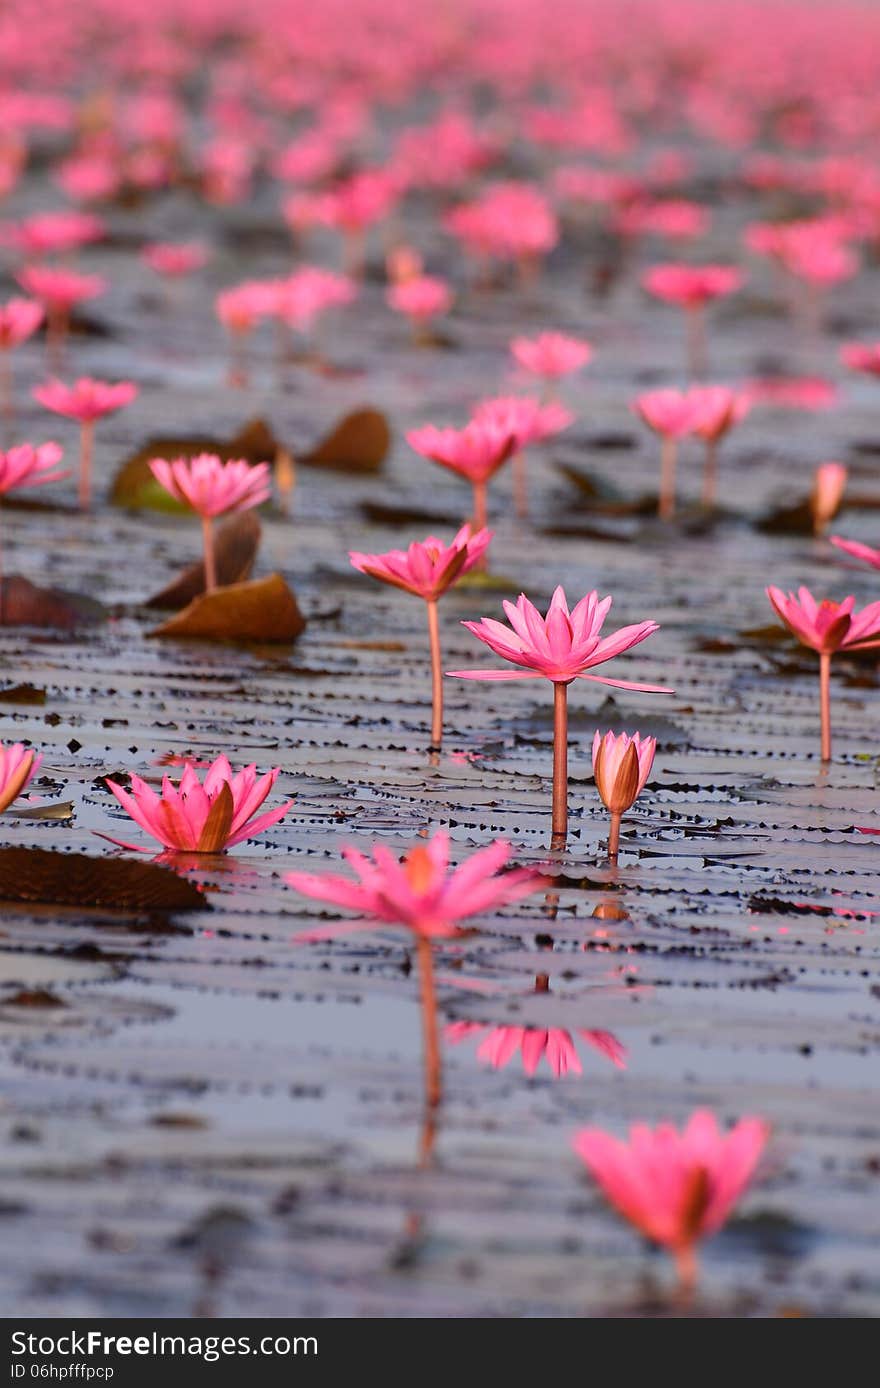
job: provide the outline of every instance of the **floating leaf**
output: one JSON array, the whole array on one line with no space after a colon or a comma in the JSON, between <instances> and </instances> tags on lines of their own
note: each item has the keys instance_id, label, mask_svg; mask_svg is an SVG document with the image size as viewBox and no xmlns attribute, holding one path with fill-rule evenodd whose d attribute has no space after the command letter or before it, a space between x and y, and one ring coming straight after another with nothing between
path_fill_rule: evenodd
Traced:
<instances>
[{"instance_id":1,"label":"floating leaf","mask_svg":"<svg viewBox=\"0 0 880 1388\"><path fill-rule=\"evenodd\" d=\"M74 812L74 805L72 801L66 802L55 802L44 805L30 806L23 806L20 802L3 812L9 816L19 819L60 821L72 819Z\"/></svg>"},{"instance_id":2,"label":"floating leaf","mask_svg":"<svg viewBox=\"0 0 880 1388\"><path fill-rule=\"evenodd\" d=\"M203 910L211 908L202 892L192 883L161 865L116 858L102 858L23 847L0 848L0 899L5 903L34 904L98 908L124 912Z\"/></svg>"},{"instance_id":3,"label":"floating leaf","mask_svg":"<svg viewBox=\"0 0 880 1388\"><path fill-rule=\"evenodd\" d=\"M261 524L252 510L233 517L217 530L215 538L215 560L219 585L230 585L240 583L248 579L252 570L261 537ZM180 610L205 591L205 573L203 560L185 569L171 584L147 600L146 607L167 610Z\"/></svg>"},{"instance_id":4,"label":"floating leaf","mask_svg":"<svg viewBox=\"0 0 880 1388\"><path fill-rule=\"evenodd\" d=\"M306 465L326 468L332 470L371 473L379 470L389 450L391 437L387 419L381 412L371 408L363 408L346 415L312 451L301 456L299 460Z\"/></svg>"},{"instance_id":5,"label":"floating leaf","mask_svg":"<svg viewBox=\"0 0 880 1388\"><path fill-rule=\"evenodd\" d=\"M40 588L19 575L11 575L0 581L0 608L3 626L27 626L68 630L84 625L96 624L106 619L106 611L100 603L85 595L52 588Z\"/></svg>"},{"instance_id":6,"label":"floating leaf","mask_svg":"<svg viewBox=\"0 0 880 1388\"><path fill-rule=\"evenodd\" d=\"M27 683L21 683L0 691L0 702L37 706L44 705L46 701L46 690Z\"/></svg>"},{"instance_id":7,"label":"floating leaf","mask_svg":"<svg viewBox=\"0 0 880 1388\"><path fill-rule=\"evenodd\" d=\"M757 521L757 528L766 533L812 534L814 527L813 514L808 500L798 503L779 507L767 513Z\"/></svg>"},{"instance_id":8,"label":"floating leaf","mask_svg":"<svg viewBox=\"0 0 880 1388\"><path fill-rule=\"evenodd\" d=\"M265 578L232 585L199 595L185 608L148 634L154 636L262 643L286 643L294 641L302 632L306 624L293 593L278 573Z\"/></svg>"}]
</instances>

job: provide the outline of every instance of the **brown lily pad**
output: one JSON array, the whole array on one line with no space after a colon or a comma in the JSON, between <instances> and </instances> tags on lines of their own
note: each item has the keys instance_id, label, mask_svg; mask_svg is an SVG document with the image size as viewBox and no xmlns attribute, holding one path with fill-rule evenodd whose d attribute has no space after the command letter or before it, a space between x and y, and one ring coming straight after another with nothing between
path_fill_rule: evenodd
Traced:
<instances>
[{"instance_id":1,"label":"brown lily pad","mask_svg":"<svg viewBox=\"0 0 880 1388\"><path fill-rule=\"evenodd\" d=\"M234 585L247 580L252 570L261 537L261 528L259 520L252 510L233 517L217 530L215 538L215 560L219 585ZM147 600L146 607L165 610L180 610L205 591L205 572L203 560L185 569L172 583Z\"/></svg>"},{"instance_id":2,"label":"brown lily pad","mask_svg":"<svg viewBox=\"0 0 880 1388\"><path fill-rule=\"evenodd\" d=\"M211 908L202 892L191 882L165 867L152 863L116 858L101 858L26 847L0 848L0 899L5 903L32 904L97 908L125 912L203 910Z\"/></svg>"},{"instance_id":3,"label":"brown lily pad","mask_svg":"<svg viewBox=\"0 0 880 1388\"><path fill-rule=\"evenodd\" d=\"M19 575L10 575L0 582L0 626L26 626L69 630L80 626L96 624L106 619L106 611L100 603L86 595L52 588L40 588Z\"/></svg>"},{"instance_id":4,"label":"brown lily pad","mask_svg":"<svg viewBox=\"0 0 880 1388\"><path fill-rule=\"evenodd\" d=\"M45 705L47 694L45 689L26 683L22 683L0 690L0 702L4 703L28 705L34 706Z\"/></svg>"},{"instance_id":5,"label":"brown lily pad","mask_svg":"<svg viewBox=\"0 0 880 1388\"><path fill-rule=\"evenodd\" d=\"M557 470L576 487L582 498L582 506L586 509L610 516L639 516L653 514L657 508L656 496L645 494L632 498L626 498L598 478L574 465L564 462L556 462Z\"/></svg>"},{"instance_id":6,"label":"brown lily pad","mask_svg":"<svg viewBox=\"0 0 880 1388\"><path fill-rule=\"evenodd\" d=\"M757 528L764 533L812 534L814 530L814 519L809 499L795 504L777 507L764 515L757 522Z\"/></svg>"},{"instance_id":7,"label":"brown lily pad","mask_svg":"<svg viewBox=\"0 0 880 1388\"><path fill-rule=\"evenodd\" d=\"M216 589L198 596L184 609L150 632L150 636L206 639L220 641L267 643L292 643L305 628L306 623L294 595L279 573L267 577Z\"/></svg>"},{"instance_id":8,"label":"brown lily pad","mask_svg":"<svg viewBox=\"0 0 880 1388\"><path fill-rule=\"evenodd\" d=\"M380 469L390 447L391 435L386 416L373 408L363 408L346 415L314 449L299 458L303 464L338 471L362 473L374 473Z\"/></svg>"}]
</instances>

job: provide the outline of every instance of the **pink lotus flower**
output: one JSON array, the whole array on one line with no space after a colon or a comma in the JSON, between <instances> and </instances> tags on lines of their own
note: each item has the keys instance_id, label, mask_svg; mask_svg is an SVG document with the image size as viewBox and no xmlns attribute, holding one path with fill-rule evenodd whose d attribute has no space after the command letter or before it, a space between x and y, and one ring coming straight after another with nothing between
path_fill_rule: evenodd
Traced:
<instances>
[{"instance_id":1,"label":"pink lotus flower","mask_svg":"<svg viewBox=\"0 0 880 1388\"><path fill-rule=\"evenodd\" d=\"M41 304L35 301L21 298L12 298L0 307L0 413L8 424L12 416L12 381L10 353L36 332L44 318L44 310Z\"/></svg>"},{"instance_id":2,"label":"pink lotus flower","mask_svg":"<svg viewBox=\"0 0 880 1388\"><path fill-rule=\"evenodd\" d=\"M25 485L40 485L66 477L69 473L53 471L63 455L58 444L52 442L35 447L28 442L0 453L0 496Z\"/></svg>"},{"instance_id":3,"label":"pink lotus flower","mask_svg":"<svg viewBox=\"0 0 880 1388\"><path fill-rule=\"evenodd\" d=\"M867 563L875 569L880 569L880 550L856 541L848 540L838 536L830 536L831 543L844 552Z\"/></svg>"},{"instance_id":4,"label":"pink lotus flower","mask_svg":"<svg viewBox=\"0 0 880 1388\"><path fill-rule=\"evenodd\" d=\"M44 309L40 303L22 298L12 298L0 307L0 352L5 352L18 346L32 336L40 326L44 317Z\"/></svg>"},{"instance_id":5,"label":"pink lotus flower","mask_svg":"<svg viewBox=\"0 0 880 1388\"><path fill-rule=\"evenodd\" d=\"M117 162L112 158L99 154L72 155L61 163L54 172L53 177L56 182L71 199L87 202L107 200L114 197L120 189L122 178Z\"/></svg>"},{"instance_id":6,"label":"pink lotus flower","mask_svg":"<svg viewBox=\"0 0 880 1388\"><path fill-rule=\"evenodd\" d=\"M26 787L36 773L42 761L42 754L38 753L22 744L0 744L0 812L5 811Z\"/></svg>"},{"instance_id":7,"label":"pink lotus flower","mask_svg":"<svg viewBox=\"0 0 880 1388\"><path fill-rule=\"evenodd\" d=\"M48 254L62 254L99 240L105 235L105 227L101 219L91 214L76 210L64 210L57 212L38 213L11 228L6 229L3 238L7 244L14 245L24 256L38 258Z\"/></svg>"},{"instance_id":8,"label":"pink lotus flower","mask_svg":"<svg viewBox=\"0 0 880 1388\"><path fill-rule=\"evenodd\" d=\"M516 439L513 463L515 508L518 515L525 517L528 513L528 502L525 463L525 450L531 443L538 443L568 428L574 421L574 416L555 401L543 404L529 396L506 396L483 400L476 408L474 417L477 422L492 425L500 434L509 433Z\"/></svg>"},{"instance_id":9,"label":"pink lotus flower","mask_svg":"<svg viewBox=\"0 0 880 1388\"><path fill-rule=\"evenodd\" d=\"M837 514L841 506L848 478L848 469L844 464L832 461L820 464L816 469L810 499L810 507L813 519L814 533L817 537L823 535L828 524Z\"/></svg>"},{"instance_id":10,"label":"pink lotus flower","mask_svg":"<svg viewBox=\"0 0 880 1388\"><path fill-rule=\"evenodd\" d=\"M213 519L228 512L249 509L266 501L271 495L270 467L266 461L253 466L245 460L222 461L217 455L202 454L192 458L181 458L174 461L155 459L148 464L157 482L179 502L193 510L202 520L206 592L217 586L213 536Z\"/></svg>"},{"instance_id":11,"label":"pink lotus flower","mask_svg":"<svg viewBox=\"0 0 880 1388\"><path fill-rule=\"evenodd\" d=\"M570 612L562 586L555 590L545 618L523 594L515 604L505 601L503 606L511 627L486 617L479 623L466 621L462 624L499 656L522 668L514 670L449 671L452 677L480 680L509 680L544 677L554 684L554 763L552 833L554 843L560 846L564 842L567 826L567 685L577 678L640 692L671 693L669 688L618 680L592 672L596 667L635 646L659 629L657 623L650 620L622 628L603 638L600 632L613 601L609 596L600 601L596 590L584 596Z\"/></svg>"},{"instance_id":12,"label":"pink lotus flower","mask_svg":"<svg viewBox=\"0 0 880 1388\"><path fill-rule=\"evenodd\" d=\"M656 750L656 738L642 736L637 732L630 737L626 732L617 736L609 731L603 736L597 729L592 743L592 765L597 790L611 817L608 851L609 859L614 863L618 858L621 816L631 807L644 787L652 768Z\"/></svg>"},{"instance_id":13,"label":"pink lotus flower","mask_svg":"<svg viewBox=\"0 0 880 1388\"><path fill-rule=\"evenodd\" d=\"M778 408L818 411L831 408L837 400L837 387L831 382L821 378L771 377L750 381L744 389L752 405L766 405Z\"/></svg>"},{"instance_id":14,"label":"pink lotus flower","mask_svg":"<svg viewBox=\"0 0 880 1388\"><path fill-rule=\"evenodd\" d=\"M508 1065L518 1052L521 1056L523 1070L529 1078L535 1075L543 1058L554 1077L561 1078L570 1073L578 1075L584 1073L573 1034L565 1029L516 1026L488 1026L484 1024L461 1021L448 1024L444 1033L451 1044L457 1044L476 1036L484 1036L477 1050L477 1058L497 1070ZM626 1069L626 1050L610 1032L577 1029L576 1036L603 1055L618 1068Z\"/></svg>"},{"instance_id":15,"label":"pink lotus flower","mask_svg":"<svg viewBox=\"0 0 880 1388\"><path fill-rule=\"evenodd\" d=\"M137 775L132 774L130 793L108 777L106 785L133 820L166 849L174 852L218 853L259 834L278 823L293 806L293 801L257 816L258 811L271 791L280 772L278 767L259 777L253 764L235 773L224 754L211 764L202 782L191 764L187 764L178 786L164 775L159 795ZM137 846L110 839L121 846L138 851L148 851Z\"/></svg>"},{"instance_id":16,"label":"pink lotus flower","mask_svg":"<svg viewBox=\"0 0 880 1388\"><path fill-rule=\"evenodd\" d=\"M17 281L26 292L44 305L47 319L47 345L51 367L59 368L71 312L75 305L101 295L107 288L107 282L100 276L80 274L62 267L27 266L17 274Z\"/></svg>"},{"instance_id":17,"label":"pink lotus flower","mask_svg":"<svg viewBox=\"0 0 880 1388\"><path fill-rule=\"evenodd\" d=\"M840 354L842 362L852 370L875 376L880 376L880 341L871 343L850 343L841 347Z\"/></svg>"},{"instance_id":18,"label":"pink lotus flower","mask_svg":"<svg viewBox=\"0 0 880 1388\"><path fill-rule=\"evenodd\" d=\"M593 353L592 345L587 342L558 332L544 332L534 338L516 337L511 341L511 352L518 366L546 382L553 382L579 370L591 360Z\"/></svg>"},{"instance_id":19,"label":"pink lotus flower","mask_svg":"<svg viewBox=\"0 0 880 1388\"><path fill-rule=\"evenodd\" d=\"M114 384L89 378L80 378L70 387L57 380L52 380L41 386L35 387L32 392L33 397L46 408L53 412L82 423L92 423L128 405L137 397L138 389L134 383L126 381Z\"/></svg>"},{"instance_id":20,"label":"pink lotus flower","mask_svg":"<svg viewBox=\"0 0 880 1388\"><path fill-rule=\"evenodd\" d=\"M546 886L546 879L534 869L512 869L501 873L512 853L509 844L499 841L475 853L459 867L449 872L449 835L441 830L425 843L414 846L400 863L384 845L374 844L372 860L351 847L342 851L359 880L332 875L319 876L302 872L286 874L286 883L307 897L361 912L365 918L313 930L298 938L315 941L346 931L374 928L376 924L399 924L414 933L418 949L425 1048L425 1090L428 1107L436 1107L441 1097L441 1071L432 947L437 940L454 939L462 934L462 923L491 909L512 903Z\"/></svg>"},{"instance_id":21,"label":"pink lotus flower","mask_svg":"<svg viewBox=\"0 0 880 1388\"><path fill-rule=\"evenodd\" d=\"M409 431L405 437L415 452L469 480L473 489L474 512L473 523L475 530L484 529L486 524L486 490L489 479L510 458L516 447L516 438L489 422L473 420L463 429L439 429L431 425Z\"/></svg>"},{"instance_id":22,"label":"pink lotus flower","mask_svg":"<svg viewBox=\"0 0 880 1388\"><path fill-rule=\"evenodd\" d=\"M11 448L5 452L0 452L0 497L25 485L42 485L66 477L69 473L57 470L57 465L63 456L61 448L53 441L36 447L28 443ZM0 624L3 619L3 606L2 547L0 547Z\"/></svg>"},{"instance_id":23,"label":"pink lotus flower","mask_svg":"<svg viewBox=\"0 0 880 1388\"><path fill-rule=\"evenodd\" d=\"M261 318L274 311L274 293L264 284L254 281L240 284L218 294L215 300L215 310L220 321L229 336L230 346L229 384L236 387L245 385L247 381L246 342Z\"/></svg>"},{"instance_id":24,"label":"pink lotus flower","mask_svg":"<svg viewBox=\"0 0 880 1388\"><path fill-rule=\"evenodd\" d=\"M430 320L448 313L453 301L452 292L446 280L438 277L422 275L415 277L402 279L390 286L387 292L387 301L392 309L410 318L417 340L424 340L427 326Z\"/></svg>"},{"instance_id":25,"label":"pink lotus flower","mask_svg":"<svg viewBox=\"0 0 880 1388\"><path fill-rule=\"evenodd\" d=\"M611 1205L647 1238L670 1251L675 1259L682 1291L690 1294L696 1281L696 1243L720 1230L753 1177L769 1136L768 1124L756 1118L742 1118L729 1133L723 1135L712 1112L701 1110L694 1113L681 1133L667 1122L652 1129L643 1123L631 1126L628 1144L597 1128L585 1128L575 1135L573 1146Z\"/></svg>"},{"instance_id":26,"label":"pink lotus flower","mask_svg":"<svg viewBox=\"0 0 880 1388\"><path fill-rule=\"evenodd\" d=\"M703 479L703 505L708 509L714 508L716 496L717 476L717 448L721 439L748 414L751 407L751 399L747 392L734 390L723 386L692 387L688 394L688 399L695 413L691 432L706 442L706 456Z\"/></svg>"},{"instance_id":27,"label":"pink lotus flower","mask_svg":"<svg viewBox=\"0 0 880 1388\"><path fill-rule=\"evenodd\" d=\"M449 870L449 835L439 830L431 839L410 849L401 864L384 845L374 844L372 860L350 846L342 852L358 878L356 882L347 877L296 872L286 874L285 881L303 895L362 913L365 918L315 929L299 938L313 941L356 930L374 929L377 924L400 924L427 941L456 937L462 934L462 923L491 909L507 905L547 886L546 878L530 867L503 871L511 855L511 846L501 840L474 853L460 867Z\"/></svg>"},{"instance_id":28,"label":"pink lotus flower","mask_svg":"<svg viewBox=\"0 0 880 1388\"><path fill-rule=\"evenodd\" d=\"M448 546L432 535L421 543L413 542L407 551L393 550L383 554L374 555L351 551L349 555L352 565L361 572L421 597L427 603L432 670L432 747L439 749L442 739L443 707L442 673L437 606L438 599L466 573L481 561L492 537L492 532L486 529L471 534L471 527L466 523Z\"/></svg>"},{"instance_id":29,"label":"pink lotus flower","mask_svg":"<svg viewBox=\"0 0 880 1388\"><path fill-rule=\"evenodd\" d=\"M173 243L161 242L148 244L141 253L144 261L155 273L171 278L179 278L190 274L204 266L208 258L207 248L199 243Z\"/></svg>"},{"instance_id":30,"label":"pink lotus flower","mask_svg":"<svg viewBox=\"0 0 880 1388\"><path fill-rule=\"evenodd\" d=\"M821 757L824 762L831 759L830 686L830 664L832 655L840 649L863 650L880 647L880 602L870 603L856 614L854 596L849 596L839 603L827 599L818 604L808 589L802 586L797 595L787 594L772 585L765 591L778 616L800 643L818 652L820 660Z\"/></svg>"},{"instance_id":31,"label":"pink lotus flower","mask_svg":"<svg viewBox=\"0 0 880 1388\"><path fill-rule=\"evenodd\" d=\"M702 416L701 408L691 393L672 389L659 389L643 393L632 403L631 408L661 439L661 477L658 504L658 515L663 519L670 519L675 513L675 481L678 439L694 431Z\"/></svg>"},{"instance_id":32,"label":"pink lotus flower","mask_svg":"<svg viewBox=\"0 0 880 1388\"><path fill-rule=\"evenodd\" d=\"M693 376L699 376L705 367L704 320L705 306L716 299L730 294L741 288L745 276L737 267L720 265L692 266L681 264L667 264L653 267L643 274L641 282L647 292L682 309L687 314L690 371Z\"/></svg>"},{"instance_id":33,"label":"pink lotus flower","mask_svg":"<svg viewBox=\"0 0 880 1388\"><path fill-rule=\"evenodd\" d=\"M95 421L129 405L137 396L139 389L131 382L109 383L87 378L81 378L69 387L56 379L34 388L32 394L37 401L52 412L79 421L81 426L81 446L79 492L79 505L82 510L88 510L91 502L91 479Z\"/></svg>"}]
</instances>

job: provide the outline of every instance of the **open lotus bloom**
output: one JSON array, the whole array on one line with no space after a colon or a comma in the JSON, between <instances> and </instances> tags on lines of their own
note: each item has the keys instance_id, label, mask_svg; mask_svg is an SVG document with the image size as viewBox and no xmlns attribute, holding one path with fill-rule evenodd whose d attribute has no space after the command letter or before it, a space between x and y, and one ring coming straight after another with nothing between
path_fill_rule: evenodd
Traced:
<instances>
[{"instance_id":1,"label":"open lotus bloom","mask_svg":"<svg viewBox=\"0 0 880 1388\"><path fill-rule=\"evenodd\" d=\"M0 352L15 348L32 336L42 323L44 316L44 307L37 301L20 298L13 298L0 306Z\"/></svg>"},{"instance_id":2,"label":"open lotus bloom","mask_svg":"<svg viewBox=\"0 0 880 1388\"><path fill-rule=\"evenodd\" d=\"M495 1069L505 1068L519 1053L524 1073L530 1077L536 1073L543 1059L556 1079L569 1074L581 1075L583 1070L574 1035L565 1029L516 1026L489 1026L485 1024L459 1021L446 1025L445 1034L450 1043L457 1044L474 1037L482 1037L477 1050L477 1058ZM626 1069L626 1048L608 1031L578 1029L575 1035L618 1068Z\"/></svg>"},{"instance_id":3,"label":"open lotus bloom","mask_svg":"<svg viewBox=\"0 0 880 1388\"><path fill-rule=\"evenodd\" d=\"M387 301L392 309L422 323L448 312L453 302L452 290L444 279L435 276L421 275L416 277L400 279L387 290Z\"/></svg>"},{"instance_id":4,"label":"open lotus bloom","mask_svg":"<svg viewBox=\"0 0 880 1388\"><path fill-rule=\"evenodd\" d=\"M27 748L22 744L0 744L0 812L5 811L26 787L41 764L42 754L36 752L31 748Z\"/></svg>"},{"instance_id":5,"label":"open lotus bloom","mask_svg":"<svg viewBox=\"0 0 880 1388\"><path fill-rule=\"evenodd\" d=\"M593 347L586 341L555 332L545 332L534 338L516 337L511 341L511 352L518 365L524 370L547 381L557 380L580 369L592 359Z\"/></svg>"},{"instance_id":6,"label":"open lotus bloom","mask_svg":"<svg viewBox=\"0 0 880 1388\"><path fill-rule=\"evenodd\" d=\"M482 559L492 538L492 531L484 529L474 532L469 524L464 524L450 543L446 544L437 537L429 536L424 541L411 543L407 550L392 550L382 554L366 554L351 550L349 557L353 567L363 573L403 589L430 602L435 601Z\"/></svg>"},{"instance_id":7,"label":"open lotus bloom","mask_svg":"<svg viewBox=\"0 0 880 1388\"><path fill-rule=\"evenodd\" d=\"M767 1124L758 1118L744 1117L725 1135L710 1110L695 1111L681 1132L668 1122L653 1129L642 1123L631 1126L628 1143L598 1128L583 1129L575 1136L573 1146L611 1205L649 1240L669 1250L675 1258L683 1291L692 1289L696 1276L695 1247L700 1240L719 1231L753 1178L770 1133Z\"/></svg>"},{"instance_id":8,"label":"open lotus bloom","mask_svg":"<svg viewBox=\"0 0 880 1388\"><path fill-rule=\"evenodd\" d=\"M716 298L725 296L738 290L744 282L744 275L737 267L717 265L693 266L682 264L655 265L642 275L642 285L652 295L686 309L698 307Z\"/></svg>"},{"instance_id":9,"label":"open lotus bloom","mask_svg":"<svg viewBox=\"0 0 880 1388\"><path fill-rule=\"evenodd\" d=\"M840 462L831 461L820 464L816 469L810 500L810 506L816 535L821 535L840 508L847 484L848 468Z\"/></svg>"},{"instance_id":10,"label":"open lotus bloom","mask_svg":"<svg viewBox=\"0 0 880 1388\"><path fill-rule=\"evenodd\" d=\"M836 535L830 537L831 543L844 552L855 558L865 562L875 569L880 569L880 549L875 548L857 541L848 540Z\"/></svg>"},{"instance_id":11,"label":"open lotus bloom","mask_svg":"<svg viewBox=\"0 0 880 1388\"><path fill-rule=\"evenodd\" d=\"M820 661L820 697L821 755L823 762L831 759L830 669L831 656L840 649L863 650L880 647L880 601L869 604L859 612L855 612L855 598L849 595L840 603L828 599L818 602L806 587L801 587L796 595L786 594L776 587L771 586L766 589L767 596L778 615L797 640L818 653Z\"/></svg>"},{"instance_id":12,"label":"open lotus bloom","mask_svg":"<svg viewBox=\"0 0 880 1388\"><path fill-rule=\"evenodd\" d=\"M512 853L510 845L500 840L473 854L457 868L449 869L449 835L441 830L425 843L415 845L400 862L383 844L374 844L371 859L349 846L342 853L358 878L292 872L284 877L292 888L315 900L329 902L360 913L365 919L338 923L306 932L301 938L314 941L348 931L375 928L376 924L398 924L428 939L458 936L462 922L496 907L507 905L547 886L547 879L538 870L522 868L503 871Z\"/></svg>"},{"instance_id":13,"label":"open lotus bloom","mask_svg":"<svg viewBox=\"0 0 880 1388\"><path fill-rule=\"evenodd\" d=\"M228 512L247 509L263 503L271 494L270 468L267 462L252 465L245 460L222 461L218 455L202 454L191 458L181 458L174 461L154 458L149 465L156 480L177 500L203 517L214 518Z\"/></svg>"},{"instance_id":14,"label":"open lotus bloom","mask_svg":"<svg viewBox=\"0 0 880 1388\"><path fill-rule=\"evenodd\" d=\"M493 421L473 420L461 430L450 428L439 429L431 425L409 431L405 438L414 451L443 467L467 479L473 487L473 522L476 529L484 529L486 522L486 490L489 479L515 452L517 445L516 437Z\"/></svg>"},{"instance_id":15,"label":"open lotus bloom","mask_svg":"<svg viewBox=\"0 0 880 1388\"><path fill-rule=\"evenodd\" d=\"M838 603L827 598L818 603L806 586L800 586L797 595L786 593L774 586L766 588L767 596L778 615L795 637L803 644L822 654L831 654L841 649L862 650L880 646L880 601L867 604L860 612L855 612L855 598L850 595Z\"/></svg>"},{"instance_id":16,"label":"open lotus bloom","mask_svg":"<svg viewBox=\"0 0 880 1388\"><path fill-rule=\"evenodd\" d=\"M114 384L89 378L80 378L71 387L58 380L52 380L33 389L32 394L37 401L50 411L83 423L93 422L128 405L137 397L138 389L134 383L127 381Z\"/></svg>"},{"instance_id":17,"label":"open lotus bloom","mask_svg":"<svg viewBox=\"0 0 880 1388\"><path fill-rule=\"evenodd\" d=\"M58 471L56 466L63 456L62 450L58 444L52 442L37 446L25 443L0 453L0 496L25 485L41 485L67 477L67 471Z\"/></svg>"},{"instance_id":18,"label":"open lotus bloom","mask_svg":"<svg viewBox=\"0 0 880 1388\"><path fill-rule=\"evenodd\" d=\"M374 929L378 923L405 926L415 937L418 956L424 1043L425 1095L428 1108L439 1104L442 1088L440 1049L432 947L436 941L460 936L463 922L492 909L509 904L546 887L548 881L537 869L505 869L512 849L501 840L475 853L457 868L449 869L449 835L441 830L426 842L415 845L400 862L383 844L374 844L371 859L350 846L342 852L358 878L292 872L284 878L291 887L313 900L328 902L360 913L363 919L341 922L309 931L297 938L314 942L350 930Z\"/></svg>"},{"instance_id":19,"label":"open lotus bloom","mask_svg":"<svg viewBox=\"0 0 880 1388\"><path fill-rule=\"evenodd\" d=\"M667 687L624 681L590 672L596 667L628 650L658 630L658 624L650 620L624 627L603 637L601 631L612 604L611 596L600 599L596 590L589 592L570 612L564 589L557 586L545 618L525 595L521 594L515 604L505 600L502 605L510 623L509 627L488 617L479 622L463 621L463 625L496 654L520 668L515 670L463 670L447 672L453 677L478 680L510 680L541 677L566 684L578 678L642 692L672 693Z\"/></svg>"},{"instance_id":20,"label":"open lotus bloom","mask_svg":"<svg viewBox=\"0 0 880 1388\"><path fill-rule=\"evenodd\" d=\"M880 341L870 343L852 343L843 345L840 350L840 356L843 363L852 370L880 377Z\"/></svg>"},{"instance_id":21,"label":"open lotus bloom","mask_svg":"<svg viewBox=\"0 0 880 1388\"><path fill-rule=\"evenodd\" d=\"M292 801L258 815L258 811L274 786L280 769L274 768L260 777L252 764L235 773L224 754L213 762L202 782L192 764L187 764L178 786L164 775L159 794L138 776L132 774L130 793L109 778L106 785L133 820L167 850L202 853L219 853L272 827L293 807ZM141 846L110 839L121 846L139 851L150 851Z\"/></svg>"},{"instance_id":22,"label":"open lotus bloom","mask_svg":"<svg viewBox=\"0 0 880 1388\"><path fill-rule=\"evenodd\" d=\"M350 561L355 568L364 573L423 598L427 605L432 674L432 719L431 732L432 746L437 750L441 747L443 719L443 686L437 601L462 575L482 561L493 534L486 528L473 533L467 523L459 531L448 546L433 535L422 542L413 542L407 551L394 550L377 556L350 551Z\"/></svg>"},{"instance_id":23,"label":"open lotus bloom","mask_svg":"<svg viewBox=\"0 0 880 1388\"><path fill-rule=\"evenodd\" d=\"M569 427L574 421L574 415L558 403L551 402L544 405L530 396L504 396L484 400L477 405L474 415L475 421L493 424L500 433L514 436L517 451L551 437Z\"/></svg>"},{"instance_id":24,"label":"open lotus bloom","mask_svg":"<svg viewBox=\"0 0 880 1388\"><path fill-rule=\"evenodd\" d=\"M687 393L686 398L692 409L691 432L708 443L719 440L747 415L752 404L748 392L718 385L691 387Z\"/></svg>"},{"instance_id":25,"label":"open lotus bloom","mask_svg":"<svg viewBox=\"0 0 880 1388\"><path fill-rule=\"evenodd\" d=\"M552 825L551 847L560 848L565 842L568 814L567 742L568 738L567 686L577 678L642 692L672 693L670 688L624 681L593 673L595 668L639 643L659 629L657 623L651 620L625 627L602 638L602 627L612 603L611 596L600 600L596 591L587 594L570 612L563 587L556 588L545 618L522 593L515 604L505 601L503 606L511 627L486 617L478 623L466 621L462 624L499 656L521 668L512 670L478 670L449 672L452 677L480 680L508 680L545 677L554 685L554 727Z\"/></svg>"}]
</instances>

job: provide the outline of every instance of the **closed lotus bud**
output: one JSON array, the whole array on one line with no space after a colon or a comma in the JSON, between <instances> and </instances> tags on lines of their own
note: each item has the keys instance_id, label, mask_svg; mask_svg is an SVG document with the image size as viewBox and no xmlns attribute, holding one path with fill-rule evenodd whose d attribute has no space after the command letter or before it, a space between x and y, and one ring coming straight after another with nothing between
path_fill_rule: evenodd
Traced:
<instances>
[{"instance_id":1,"label":"closed lotus bud","mask_svg":"<svg viewBox=\"0 0 880 1388\"><path fill-rule=\"evenodd\" d=\"M814 533L820 536L829 522L837 514L842 501L847 481L848 468L840 462L826 462L818 466L815 473L813 488L810 499L810 507L813 519Z\"/></svg>"},{"instance_id":2,"label":"closed lotus bud","mask_svg":"<svg viewBox=\"0 0 880 1388\"><path fill-rule=\"evenodd\" d=\"M609 731L603 737L597 729L594 738L592 752L593 771L599 795L612 815L621 815L632 806L645 784L652 768L657 741L652 737L641 738L639 733L616 735Z\"/></svg>"}]
</instances>

